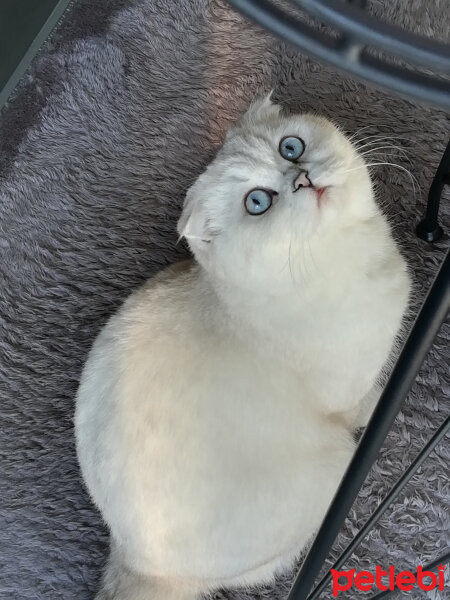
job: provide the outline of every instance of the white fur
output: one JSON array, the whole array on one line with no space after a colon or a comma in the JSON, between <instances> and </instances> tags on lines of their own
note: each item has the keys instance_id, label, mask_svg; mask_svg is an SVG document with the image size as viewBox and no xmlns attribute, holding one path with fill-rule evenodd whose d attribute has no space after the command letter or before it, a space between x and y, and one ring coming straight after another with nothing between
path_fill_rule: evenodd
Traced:
<instances>
[{"instance_id":1,"label":"white fur","mask_svg":"<svg viewBox=\"0 0 450 600\"><path fill-rule=\"evenodd\" d=\"M376 380L390 353L408 300L409 278L386 221L375 202L367 169L351 144L329 121L310 115L283 116L269 98L256 102L229 133L219 154L188 192L178 231L187 238L197 261L180 264L163 272L130 297L101 332L91 352L83 374L77 400L76 429L79 460L87 486L111 530L114 550L101 598L128 600L178 600L218 588L269 581L276 570L288 567L317 528L353 452L352 429L376 397ZM262 216L247 215L242 198L255 186L277 191L273 206ZM277 143L286 135L300 136L307 148L298 165L281 158ZM328 187L319 204L314 188L293 192L292 183L300 169L307 170L314 187Z\"/></svg>"}]
</instances>

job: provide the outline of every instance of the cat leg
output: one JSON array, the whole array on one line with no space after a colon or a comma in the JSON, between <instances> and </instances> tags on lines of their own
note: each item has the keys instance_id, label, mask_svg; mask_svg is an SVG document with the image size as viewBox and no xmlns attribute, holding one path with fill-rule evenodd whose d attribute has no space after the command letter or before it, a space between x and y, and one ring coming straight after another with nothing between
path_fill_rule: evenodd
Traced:
<instances>
[{"instance_id":1,"label":"cat leg","mask_svg":"<svg viewBox=\"0 0 450 600\"><path fill-rule=\"evenodd\" d=\"M199 600L201 596L200 590L179 580L171 580L143 575L135 572L124 564L117 549L113 547L103 576L101 589L96 596L94 600Z\"/></svg>"}]
</instances>

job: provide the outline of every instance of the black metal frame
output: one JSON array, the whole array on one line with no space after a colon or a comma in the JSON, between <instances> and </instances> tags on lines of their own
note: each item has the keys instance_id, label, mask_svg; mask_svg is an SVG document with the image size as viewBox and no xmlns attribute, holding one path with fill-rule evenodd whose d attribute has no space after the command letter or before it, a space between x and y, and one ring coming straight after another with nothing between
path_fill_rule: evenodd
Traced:
<instances>
[{"instance_id":1,"label":"black metal frame","mask_svg":"<svg viewBox=\"0 0 450 600\"><path fill-rule=\"evenodd\" d=\"M430 188L425 216L423 220L417 225L416 232L419 237L428 242L435 242L439 240L443 237L443 230L438 221L440 202L444 185L450 185L450 140L449 140Z\"/></svg>"},{"instance_id":2,"label":"black metal frame","mask_svg":"<svg viewBox=\"0 0 450 600\"><path fill-rule=\"evenodd\" d=\"M364 12L365 0L348 0L347 4L333 0L292 0L309 14L338 29L338 36L333 38L312 27L307 26L267 0L228 0L232 5L264 27L307 53L361 78L401 94L450 110L450 83L437 77L425 76L366 54L365 47L369 44L396 57L412 61L414 65L431 67L442 74L450 72L450 47L406 32L370 17ZM449 250L429 291L391 375L327 513L289 593L288 600L316 600L332 578L328 572L312 591L311 590L347 515L378 453L430 347L450 308L450 254ZM449 416L398 481L335 563L334 568L339 568L398 495L417 469L450 430ZM450 184L450 140L431 185L425 217L417 227L417 235L428 242L436 242L444 233L438 222L439 206L444 185ZM424 567L432 571L440 564L450 561L450 551ZM371 597L377 600L394 594L397 590L388 590Z\"/></svg>"},{"instance_id":3,"label":"black metal frame","mask_svg":"<svg viewBox=\"0 0 450 600\"><path fill-rule=\"evenodd\" d=\"M306 25L268 0L227 0L238 10L282 39L294 45L302 51L357 77L398 93L410 99L414 98L438 107L450 110L450 80L444 78L450 71L450 46L409 33L368 16L361 7L361 2L352 2L347 4L333 0L292 0L311 16L318 17L337 29L337 36L332 36L316 28ZM369 53L365 47L369 44L395 58L412 61L411 65L415 70L398 65ZM426 75L416 68L430 65L437 71L436 75Z\"/></svg>"}]
</instances>

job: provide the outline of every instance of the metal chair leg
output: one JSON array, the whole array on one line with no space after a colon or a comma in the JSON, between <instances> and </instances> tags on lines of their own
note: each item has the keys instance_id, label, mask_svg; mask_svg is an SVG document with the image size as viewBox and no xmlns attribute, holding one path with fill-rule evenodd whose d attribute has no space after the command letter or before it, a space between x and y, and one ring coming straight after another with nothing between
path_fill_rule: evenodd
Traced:
<instances>
[{"instance_id":1,"label":"metal chair leg","mask_svg":"<svg viewBox=\"0 0 450 600\"><path fill-rule=\"evenodd\" d=\"M419 223L416 229L416 233L418 237L428 242L435 242L439 240L443 237L443 230L438 221L441 196L444 185L450 185L450 140L449 140L434 178L429 191L427 207L424 219Z\"/></svg>"}]
</instances>

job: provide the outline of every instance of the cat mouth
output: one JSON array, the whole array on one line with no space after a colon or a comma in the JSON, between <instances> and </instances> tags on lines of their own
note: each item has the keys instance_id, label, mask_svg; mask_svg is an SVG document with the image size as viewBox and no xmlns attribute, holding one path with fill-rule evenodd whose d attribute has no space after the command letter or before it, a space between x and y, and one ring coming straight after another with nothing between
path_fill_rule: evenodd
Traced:
<instances>
[{"instance_id":1,"label":"cat mouth","mask_svg":"<svg viewBox=\"0 0 450 600\"><path fill-rule=\"evenodd\" d=\"M325 187L316 188L316 190L318 203L320 206L320 202L322 197L326 192L328 188L326 187Z\"/></svg>"},{"instance_id":2,"label":"cat mouth","mask_svg":"<svg viewBox=\"0 0 450 600\"><path fill-rule=\"evenodd\" d=\"M321 200L328 188L326 187L316 187L310 179L308 171L301 171L296 177L293 182L293 191L294 193L302 189L308 188L316 192L318 205L320 207Z\"/></svg>"}]
</instances>

